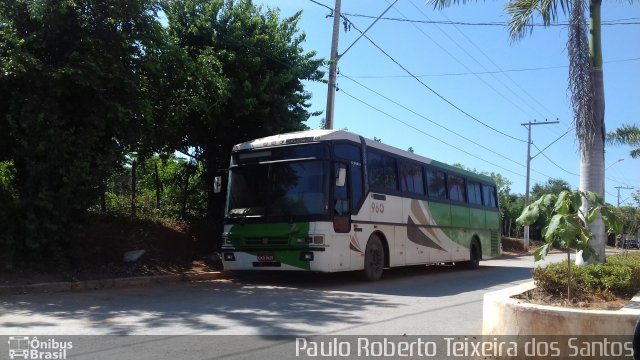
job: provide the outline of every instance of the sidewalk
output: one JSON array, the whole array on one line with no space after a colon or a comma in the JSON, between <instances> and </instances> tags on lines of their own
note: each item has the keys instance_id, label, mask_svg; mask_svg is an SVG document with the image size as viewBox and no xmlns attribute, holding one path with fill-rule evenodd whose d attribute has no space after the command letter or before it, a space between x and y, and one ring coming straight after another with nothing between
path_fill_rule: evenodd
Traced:
<instances>
[{"instance_id":1,"label":"sidewalk","mask_svg":"<svg viewBox=\"0 0 640 360\"><path fill-rule=\"evenodd\" d=\"M67 282L52 282L32 284L6 285L0 285L0 296L9 295L14 295L30 293L50 293L72 291L79 291L105 289L120 288L136 286L143 286L158 283L205 281L225 278L225 273L218 271L213 272L200 272L176 274L131 277Z\"/></svg>"}]
</instances>

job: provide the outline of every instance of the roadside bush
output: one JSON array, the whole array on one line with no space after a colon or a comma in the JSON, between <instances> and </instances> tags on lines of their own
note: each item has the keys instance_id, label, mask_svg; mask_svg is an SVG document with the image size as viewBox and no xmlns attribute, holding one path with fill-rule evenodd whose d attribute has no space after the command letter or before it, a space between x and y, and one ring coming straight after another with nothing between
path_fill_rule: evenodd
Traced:
<instances>
[{"instance_id":1,"label":"roadside bush","mask_svg":"<svg viewBox=\"0 0 640 360\"><path fill-rule=\"evenodd\" d=\"M588 301L593 299L610 300L616 297L629 297L640 291L640 256L631 255L626 257L620 256L608 256L606 264L594 264L583 267L578 267L573 264L571 265L572 289L572 296L575 301ZM566 263L556 263L544 268L536 268L533 275L536 285L546 293L553 297L561 298L566 296L568 275Z\"/></svg>"}]
</instances>

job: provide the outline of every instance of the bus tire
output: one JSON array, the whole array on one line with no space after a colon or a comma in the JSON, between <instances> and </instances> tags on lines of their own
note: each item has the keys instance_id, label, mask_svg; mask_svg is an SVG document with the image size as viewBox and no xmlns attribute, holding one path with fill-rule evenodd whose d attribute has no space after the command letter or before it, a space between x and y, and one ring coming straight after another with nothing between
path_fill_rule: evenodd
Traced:
<instances>
[{"instance_id":1,"label":"bus tire","mask_svg":"<svg viewBox=\"0 0 640 360\"><path fill-rule=\"evenodd\" d=\"M477 241L475 240L471 242L470 253L470 261L466 262L467 268L472 270L480 268L479 267L479 263L481 259L481 249Z\"/></svg>"},{"instance_id":2,"label":"bus tire","mask_svg":"<svg viewBox=\"0 0 640 360\"><path fill-rule=\"evenodd\" d=\"M385 261L385 252L381 240L376 236L372 236L369 240L365 249L364 270L363 274L366 281L377 281L382 277Z\"/></svg>"}]
</instances>

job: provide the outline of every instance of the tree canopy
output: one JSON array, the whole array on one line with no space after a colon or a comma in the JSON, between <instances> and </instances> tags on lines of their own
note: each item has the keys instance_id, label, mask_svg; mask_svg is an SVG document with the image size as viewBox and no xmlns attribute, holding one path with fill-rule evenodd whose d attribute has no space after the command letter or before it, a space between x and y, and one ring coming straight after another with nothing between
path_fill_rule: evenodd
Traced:
<instances>
[{"instance_id":1,"label":"tree canopy","mask_svg":"<svg viewBox=\"0 0 640 360\"><path fill-rule=\"evenodd\" d=\"M301 13L281 20L278 10L265 10L248 0L169 0L84 0L52 1L8 0L0 3L0 171L0 243L13 250L2 254L7 260L27 254L32 258L63 255L70 245L67 233L100 198L104 209L109 201L104 195L130 166L131 208L137 207L136 170L139 166L144 176L152 173L158 203L169 178L162 178L168 169L177 177L182 200L186 199L195 179L205 184L199 189L208 189L212 177L219 168L226 168L232 145L257 137L305 128L304 121L314 114L308 111L312 95L304 90L303 80L319 81L324 74L319 70L324 61L302 48L305 37L297 26ZM191 161L178 160L172 157L176 149L193 157ZM210 197L206 205L210 214L222 203ZM178 164L178 168L167 167L166 161ZM160 11L169 23L161 23Z\"/></svg>"}]
</instances>

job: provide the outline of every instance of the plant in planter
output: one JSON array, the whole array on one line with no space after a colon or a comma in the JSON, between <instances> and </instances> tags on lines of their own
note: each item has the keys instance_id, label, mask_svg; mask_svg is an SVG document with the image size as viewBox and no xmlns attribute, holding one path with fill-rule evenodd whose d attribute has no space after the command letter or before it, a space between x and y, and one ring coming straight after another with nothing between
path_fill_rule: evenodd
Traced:
<instances>
[{"instance_id":1,"label":"plant in planter","mask_svg":"<svg viewBox=\"0 0 640 360\"><path fill-rule=\"evenodd\" d=\"M554 246L567 251L567 271L568 275L567 290L568 300L571 301L571 262L570 255L572 250L581 251L584 261L598 256L589 244L591 234L588 226L601 214L603 219L608 228L616 227L617 222L610 209L604 203L602 199L592 192L564 190L559 195L551 194L546 194L525 208L517 221L520 225L531 225L542 215L547 223L542 232L545 241L544 245L536 250L534 254L536 261L542 260ZM587 199L588 207L582 207L583 199Z\"/></svg>"}]
</instances>

